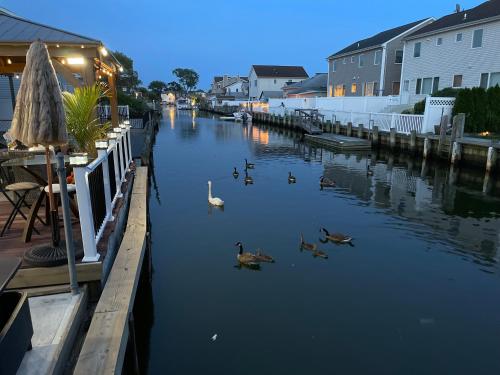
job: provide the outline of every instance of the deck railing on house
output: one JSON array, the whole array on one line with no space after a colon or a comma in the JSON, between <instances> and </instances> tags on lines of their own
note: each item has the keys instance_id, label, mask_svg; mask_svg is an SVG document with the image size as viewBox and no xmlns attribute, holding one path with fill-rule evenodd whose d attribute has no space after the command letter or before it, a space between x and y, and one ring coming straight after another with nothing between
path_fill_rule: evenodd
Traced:
<instances>
[{"instance_id":1,"label":"deck railing on house","mask_svg":"<svg viewBox=\"0 0 500 375\"><path fill-rule=\"evenodd\" d=\"M100 122L100 123L104 123L111 120L111 107L108 105L101 105L97 107L97 111ZM130 115L129 106L127 105L119 105L118 107L118 111L119 123L122 123L128 120L130 120Z\"/></svg>"},{"instance_id":2,"label":"deck railing on house","mask_svg":"<svg viewBox=\"0 0 500 375\"><path fill-rule=\"evenodd\" d=\"M107 222L113 220L113 209L117 200L122 197L121 187L125 180L125 176L132 159L130 136L130 126L122 123L119 128L115 128L108 135L107 139L96 142L97 158L87 165L86 158L72 157L72 163L75 180L82 239L84 250L83 262L94 262L99 260L99 254L97 250L97 245L103 234Z\"/></svg>"}]
</instances>

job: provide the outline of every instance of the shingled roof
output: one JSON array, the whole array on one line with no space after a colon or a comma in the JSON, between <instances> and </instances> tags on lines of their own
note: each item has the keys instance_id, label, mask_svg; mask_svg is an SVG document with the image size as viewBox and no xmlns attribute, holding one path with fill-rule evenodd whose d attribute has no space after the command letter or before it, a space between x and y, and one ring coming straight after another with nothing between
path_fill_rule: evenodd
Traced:
<instances>
[{"instance_id":1,"label":"shingled roof","mask_svg":"<svg viewBox=\"0 0 500 375\"><path fill-rule=\"evenodd\" d=\"M500 16L500 0L489 0L473 8L454 13L447 15L424 27L408 36L407 39L411 39L422 35L435 33L444 30L467 26L468 24L475 23L482 21L487 21L492 18Z\"/></svg>"},{"instance_id":2,"label":"shingled roof","mask_svg":"<svg viewBox=\"0 0 500 375\"><path fill-rule=\"evenodd\" d=\"M315 76L297 83L294 83L287 86L283 87L283 91L287 91L288 95L304 93L309 92L327 92L327 87L328 73L317 73Z\"/></svg>"},{"instance_id":3,"label":"shingled roof","mask_svg":"<svg viewBox=\"0 0 500 375\"><path fill-rule=\"evenodd\" d=\"M50 43L83 44L102 44L99 40L93 39L70 32L51 27L22 18L0 7L0 43L30 43L38 39L42 40L43 42Z\"/></svg>"},{"instance_id":4,"label":"shingled roof","mask_svg":"<svg viewBox=\"0 0 500 375\"><path fill-rule=\"evenodd\" d=\"M339 51L330 56L329 58L332 58L352 53L356 53L358 51L364 50L377 47L393 39L410 30L418 25L422 23L430 20L430 17L425 19L419 20L411 23L387 30L381 32L375 35L365 39L358 41Z\"/></svg>"},{"instance_id":5,"label":"shingled roof","mask_svg":"<svg viewBox=\"0 0 500 375\"><path fill-rule=\"evenodd\" d=\"M305 70L302 66L289 66L267 65L251 65L258 77L275 78L307 78L309 77Z\"/></svg>"}]
</instances>

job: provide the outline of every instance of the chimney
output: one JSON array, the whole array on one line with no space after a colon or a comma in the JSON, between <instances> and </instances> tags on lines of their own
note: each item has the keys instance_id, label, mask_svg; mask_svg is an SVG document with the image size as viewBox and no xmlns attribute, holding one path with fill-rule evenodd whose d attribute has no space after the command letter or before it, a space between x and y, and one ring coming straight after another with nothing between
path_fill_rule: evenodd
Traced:
<instances>
[{"instance_id":1,"label":"chimney","mask_svg":"<svg viewBox=\"0 0 500 375\"><path fill-rule=\"evenodd\" d=\"M461 8L460 4L456 4L456 10L455 8L456 13L460 13L461 12Z\"/></svg>"}]
</instances>

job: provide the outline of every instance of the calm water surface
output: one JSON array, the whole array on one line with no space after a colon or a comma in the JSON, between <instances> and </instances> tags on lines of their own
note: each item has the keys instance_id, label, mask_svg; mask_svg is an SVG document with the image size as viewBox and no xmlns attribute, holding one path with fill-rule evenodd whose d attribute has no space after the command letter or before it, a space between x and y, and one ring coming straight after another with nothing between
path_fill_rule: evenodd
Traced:
<instances>
[{"instance_id":1,"label":"calm water surface","mask_svg":"<svg viewBox=\"0 0 500 375\"><path fill-rule=\"evenodd\" d=\"M498 261L500 245L500 196L494 189L488 194L482 194L482 176L461 172L453 185L448 171L431 166L422 167L421 162L388 155L335 154L327 150L313 149L299 142L297 134L260 126L245 126L185 112L166 110L154 151L156 189L151 190L150 212L152 225L153 261L152 307L149 312L150 334L144 360L151 374L500 374L500 275ZM277 258L276 264L264 264L260 271L237 268L235 242L242 241L247 250L261 249ZM319 229L324 226L333 232L342 232L354 236L353 247L321 243ZM236 181L231 175L234 166L243 173L244 157L257 164L251 173L255 185L244 186L242 174ZM329 259L314 258L311 253L299 249L299 233L329 254ZM207 206L207 180L213 180L214 195L226 200L224 211ZM336 179L337 188L320 191L318 182L321 175ZM297 178L297 184L289 185L286 178L290 170ZM371 164L375 176L366 177L366 164Z\"/></svg>"}]
</instances>

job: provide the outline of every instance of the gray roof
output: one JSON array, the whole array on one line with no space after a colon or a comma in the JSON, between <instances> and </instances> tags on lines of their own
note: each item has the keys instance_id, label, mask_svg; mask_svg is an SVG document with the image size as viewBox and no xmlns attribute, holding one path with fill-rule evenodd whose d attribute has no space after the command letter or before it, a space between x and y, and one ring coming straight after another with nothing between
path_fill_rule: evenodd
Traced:
<instances>
[{"instance_id":1,"label":"gray roof","mask_svg":"<svg viewBox=\"0 0 500 375\"><path fill-rule=\"evenodd\" d=\"M305 70L302 66L290 66L268 65L251 65L258 77L269 77L273 78L277 77L286 78L307 78L308 76Z\"/></svg>"},{"instance_id":2,"label":"gray roof","mask_svg":"<svg viewBox=\"0 0 500 375\"><path fill-rule=\"evenodd\" d=\"M38 39L48 43L84 44L102 44L99 40L94 39L34 22L17 16L6 10L0 8L0 43L30 43Z\"/></svg>"},{"instance_id":3,"label":"gray roof","mask_svg":"<svg viewBox=\"0 0 500 375\"><path fill-rule=\"evenodd\" d=\"M298 94L308 92L327 92L327 87L328 73L317 73L315 76L300 82L289 85L284 87L284 91L288 94Z\"/></svg>"},{"instance_id":4,"label":"gray roof","mask_svg":"<svg viewBox=\"0 0 500 375\"><path fill-rule=\"evenodd\" d=\"M261 94L260 99L270 99L279 98L283 98L283 92L281 91L263 91Z\"/></svg>"},{"instance_id":5,"label":"gray roof","mask_svg":"<svg viewBox=\"0 0 500 375\"><path fill-rule=\"evenodd\" d=\"M395 38L408 31L414 27L431 19L427 18L404 25L400 26L387 30L381 32L375 35L365 39L358 41L339 51L330 56L329 58L332 58L352 53L356 53L358 51L376 47L380 46L385 43Z\"/></svg>"}]
</instances>

